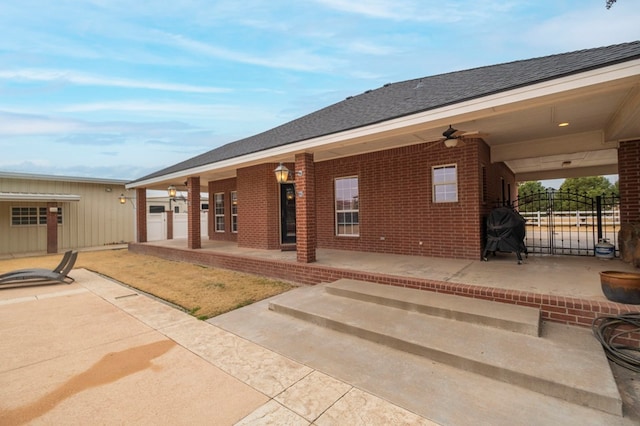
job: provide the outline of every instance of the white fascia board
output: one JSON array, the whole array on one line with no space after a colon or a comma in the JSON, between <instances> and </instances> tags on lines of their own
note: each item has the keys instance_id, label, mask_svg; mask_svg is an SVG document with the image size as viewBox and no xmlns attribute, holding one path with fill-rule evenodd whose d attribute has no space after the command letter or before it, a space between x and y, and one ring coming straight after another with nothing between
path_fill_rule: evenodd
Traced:
<instances>
[{"instance_id":1,"label":"white fascia board","mask_svg":"<svg viewBox=\"0 0 640 426\"><path fill-rule=\"evenodd\" d=\"M315 148L333 143L395 130L406 127L444 120L448 122L457 116L459 121L475 119L494 114L500 110L507 111L509 105L599 84L610 82L640 75L640 58L618 64L567 76L446 106L336 133L305 140L197 167L126 185L127 189L145 186L194 175L241 166L268 158L280 158L303 152L313 152Z\"/></svg>"}]
</instances>

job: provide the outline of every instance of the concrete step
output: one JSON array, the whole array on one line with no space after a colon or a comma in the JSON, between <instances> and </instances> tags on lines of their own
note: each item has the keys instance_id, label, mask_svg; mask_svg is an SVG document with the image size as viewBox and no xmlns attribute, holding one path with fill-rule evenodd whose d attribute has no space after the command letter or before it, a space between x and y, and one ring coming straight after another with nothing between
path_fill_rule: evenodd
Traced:
<instances>
[{"instance_id":1,"label":"concrete step","mask_svg":"<svg viewBox=\"0 0 640 426\"><path fill-rule=\"evenodd\" d=\"M596 340L572 335L548 336L537 337L425 314L418 312L331 294L324 284L304 292L292 292L281 295L270 302L269 309L321 326L348 334L457 368L515 385L546 395L620 416L622 415L622 401L604 353ZM413 294L412 290L395 287L396 292L401 293ZM369 284L374 294L382 291L377 284Z\"/></svg>"},{"instance_id":2,"label":"concrete step","mask_svg":"<svg viewBox=\"0 0 640 426\"><path fill-rule=\"evenodd\" d=\"M521 333L538 337L540 332L540 310L536 308L502 303L497 303L485 300L460 297L452 295L406 288L398 292L398 287L383 285L372 285L372 283L348 279L342 279L325 285L326 291L331 294L363 301L439 317Z\"/></svg>"}]
</instances>

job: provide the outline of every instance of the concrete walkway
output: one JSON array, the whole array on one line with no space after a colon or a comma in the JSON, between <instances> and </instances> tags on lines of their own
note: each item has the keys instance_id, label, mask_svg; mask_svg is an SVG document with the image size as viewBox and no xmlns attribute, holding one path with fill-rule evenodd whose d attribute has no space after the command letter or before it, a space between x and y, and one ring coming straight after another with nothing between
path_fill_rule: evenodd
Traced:
<instances>
[{"instance_id":1,"label":"concrete walkway","mask_svg":"<svg viewBox=\"0 0 640 426\"><path fill-rule=\"evenodd\" d=\"M0 293L0 424L56 424L75 425L98 424L175 425L196 423L222 425L280 424L295 425L336 425L436 424L426 419L340 380L274 352L86 270L74 270L71 275L77 280L74 284L2 289Z\"/></svg>"}]
</instances>

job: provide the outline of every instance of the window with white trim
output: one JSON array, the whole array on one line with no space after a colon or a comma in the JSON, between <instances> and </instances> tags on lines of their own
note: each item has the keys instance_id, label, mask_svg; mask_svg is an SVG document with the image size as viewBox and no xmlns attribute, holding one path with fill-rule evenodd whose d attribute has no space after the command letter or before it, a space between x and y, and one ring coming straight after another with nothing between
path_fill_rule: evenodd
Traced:
<instances>
[{"instance_id":1,"label":"window with white trim","mask_svg":"<svg viewBox=\"0 0 640 426\"><path fill-rule=\"evenodd\" d=\"M224 197L224 193L214 193L215 211L215 232L225 232L225 220Z\"/></svg>"},{"instance_id":2,"label":"window with white trim","mask_svg":"<svg viewBox=\"0 0 640 426\"><path fill-rule=\"evenodd\" d=\"M11 225L14 226L42 225L46 225L47 221L47 207L11 207ZM57 207L57 223L62 225L62 207Z\"/></svg>"},{"instance_id":3,"label":"window with white trim","mask_svg":"<svg viewBox=\"0 0 640 426\"><path fill-rule=\"evenodd\" d=\"M455 202L458 200L457 181L457 166L454 164L448 165L434 166L432 169L433 195L433 202L436 203Z\"/></svg>"},{"instance_id":4,"label":"window with white trim","mask_svg":"<svg viewBox=\"0 0 640 426\"><path fill-rule=\"evenodd\" d=\"M335 196L336 228L336 235L341 236L359 236L359 200L358 177L335 178Z\"/></svg>"},{"instance_id":5,"label":"window with white trim","mask_svg":"<svg viewBox=\"0 0 640 426\"><path fill-rule=\"evenodd\" d=\"M238 219L237 208L238 201L237 196L237 191L231 191L230 193L231 207L231 232L236 233L238 232L238 228L237 219Z\"/></svg>"}]
</instances>

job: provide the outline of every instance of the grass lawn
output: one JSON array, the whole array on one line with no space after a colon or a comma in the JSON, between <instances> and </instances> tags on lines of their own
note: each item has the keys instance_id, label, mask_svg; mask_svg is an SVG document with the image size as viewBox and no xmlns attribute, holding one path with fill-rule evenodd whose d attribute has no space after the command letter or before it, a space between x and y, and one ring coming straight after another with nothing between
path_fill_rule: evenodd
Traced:
<instances>
[{"instance_id":1,"label":"grass lawn","mask_svg":"<svg viewBox=\"0 0 640 426\"><path fill-rule=\"evenodd\" d=\"M166 260L155 257L132 253L125 249L79 252L75 268L84 268L104 275L179 306L200 319L206 319L238 308L286 291L292 288L291 284L250 274ZM59 264L62 254L37 257L30 257L0 260L0 273L16 269L37 267L52 268Z\"/></svg>"}]
</instances>

